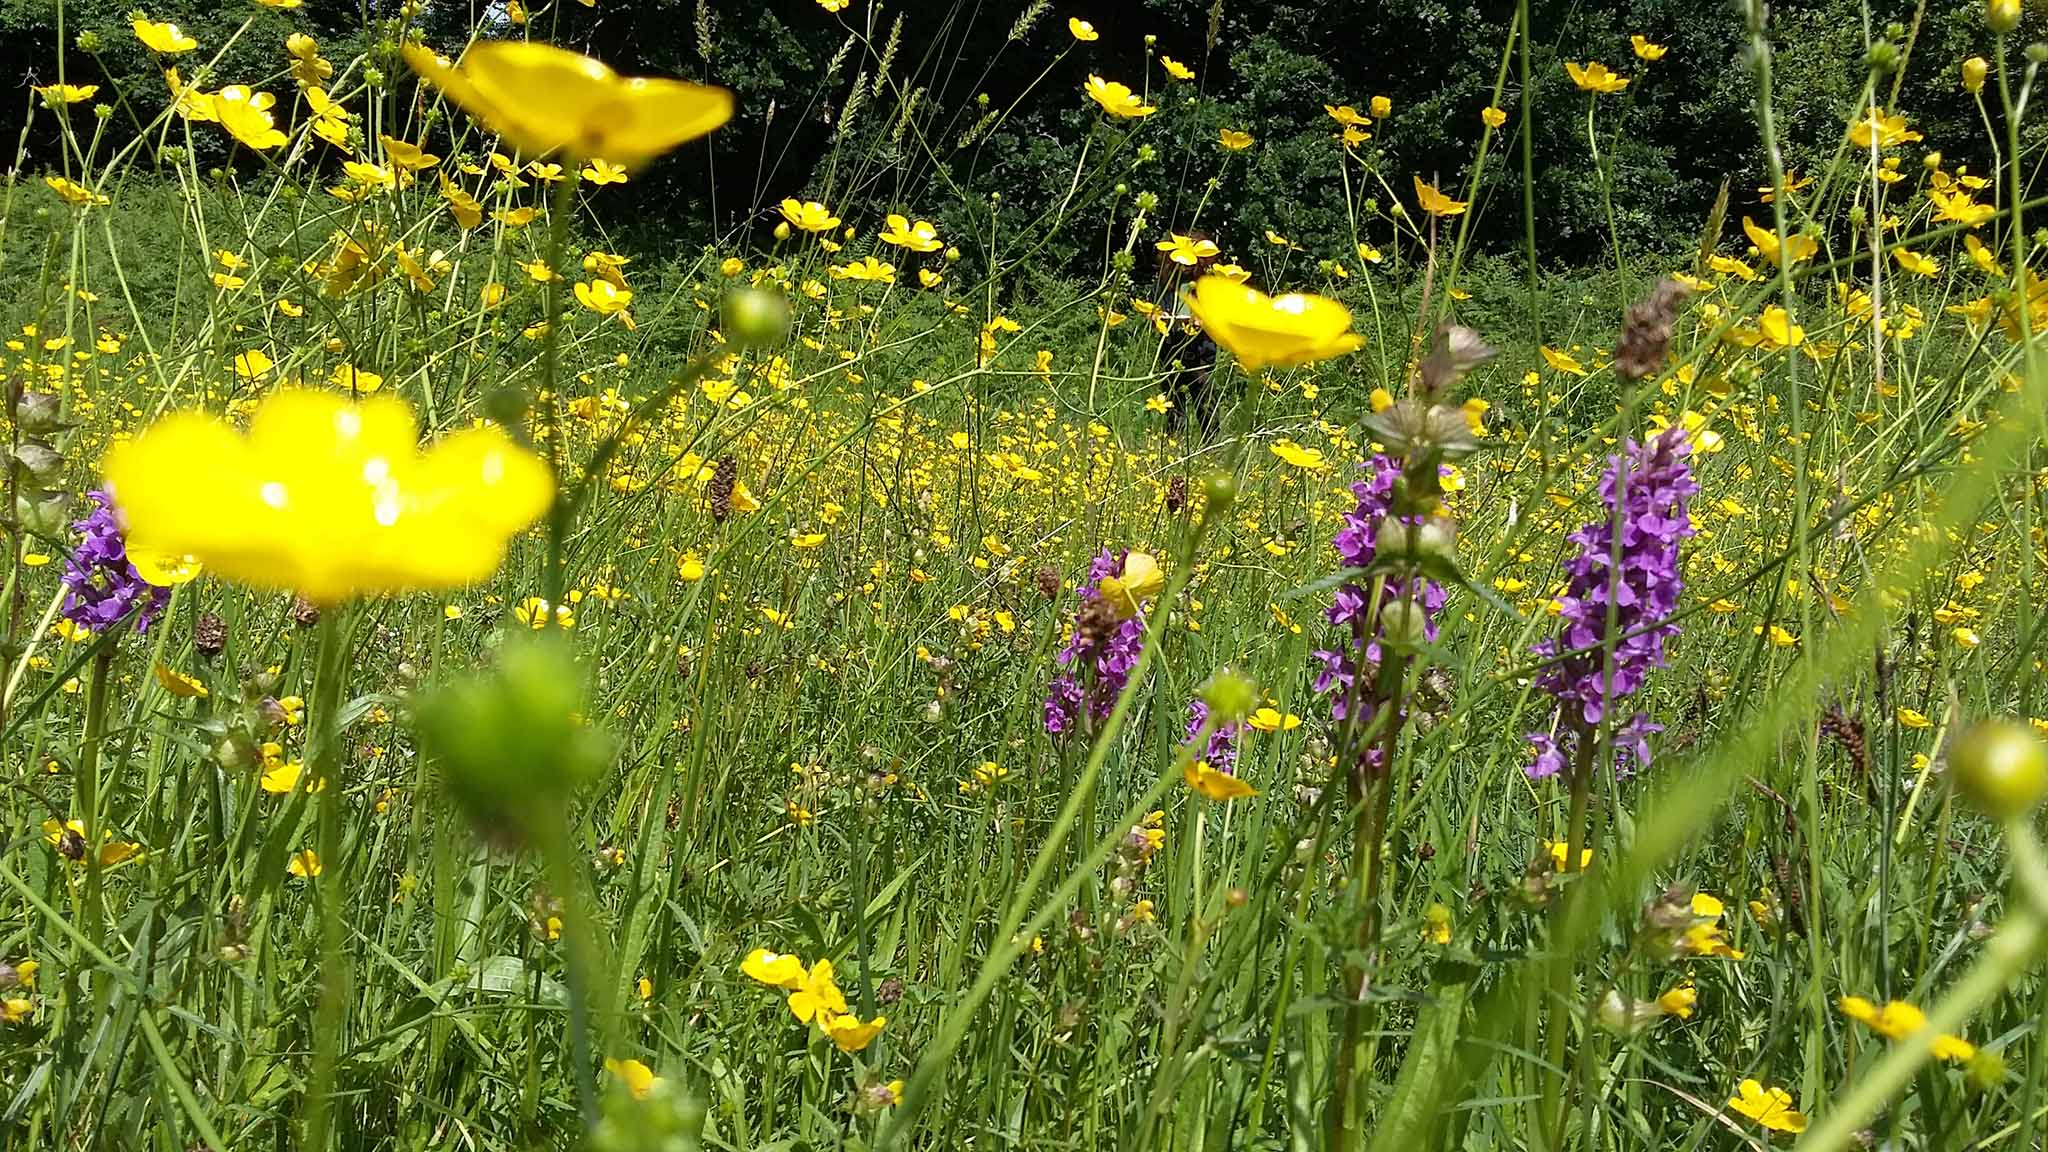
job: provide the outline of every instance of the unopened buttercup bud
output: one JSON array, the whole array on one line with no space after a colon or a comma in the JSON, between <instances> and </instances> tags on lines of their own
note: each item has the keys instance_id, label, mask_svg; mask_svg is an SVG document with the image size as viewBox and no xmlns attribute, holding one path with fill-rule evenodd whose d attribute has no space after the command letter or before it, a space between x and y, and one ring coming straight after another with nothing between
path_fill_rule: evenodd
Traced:
<instances>
[{"instance_id":1,"label":"unopened buttercup bud","mask_svg":"<svg viewBox=\"0 0 2048 1152\"><path fill-rule=\"evenodd\" d=\"M1990 816L2001 820L2022 818L2035 809L2048 791L2048 743L2020 724L2005 719L1980 722L1962 733L1950 748L1949 765L1958 789L1971 803Z\"/></svg>"},{"instance_id":2,"label":"unopened buttercup bud","mask_svg":"<svg viewBox=\"0 0 2048 1152\"><path fill-rule=\"evenodd\" d=\"M1987 0L1985 17L1987 26L1996 34L2003 35L2012 32L2020 22L2021 14L2021 0Z\"/></svg>"},{"instance_id":3,"label":"unopened buttercup bud","mask_svg":"<svg viewBox=\"0 0 2048 1152\"><path fill-rule=\"evenodd\" d=\"M790 319L787 302L779 294L755 288L742 288L729 292L724 300L722 330L729 340L741 347L762 348L778 346L787 338Z\"/></svg>"},{"instance_id":4,"label":"unopened buttercup bud","mask_svg":"<svg viewBox=\"0 0 2048 1152\"><path fill-rule=\"evenodd\" d=\"M1203 515L1206 520L1213 521L1224 515L1234 503L1239 489L1235 476L1227 472L1218 471L1210 474L1203 481L1204 504Z\"/></svg>"},{"instance_id":5,"label":"unopened buttercup bud","mask_svg":"<svg viewBox=\"0 0 2048 1152\"><path fill-rule=\"evenodd\" d=\"M1254 682L1238 670L1226 667L1216 671L1203 688L1203 699L1211 718L1218 727L1239 722L1258 706L1258 692Z\"/></svg>"}]
</instances>

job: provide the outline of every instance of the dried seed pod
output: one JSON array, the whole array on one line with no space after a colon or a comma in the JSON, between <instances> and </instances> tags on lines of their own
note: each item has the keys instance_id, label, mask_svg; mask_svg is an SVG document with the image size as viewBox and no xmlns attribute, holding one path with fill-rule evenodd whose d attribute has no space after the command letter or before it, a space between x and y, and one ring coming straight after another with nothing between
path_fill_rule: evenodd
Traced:
<instances>
[{"instance_id":1,"label":"dried seed pod","mask_svg":"<svg viewBox=\"0 0 2048 1152\"><path fill-rule=\"evenodd\" d=\"M1689 289L1672 279L1664 279L1644 298L1629 308L1615 354L1614 362L1616 373L1629 382L1638 382L1655 374L1663 364L1673 333L1678 308L1690 293Z\"/></svg>"}]
</instances>

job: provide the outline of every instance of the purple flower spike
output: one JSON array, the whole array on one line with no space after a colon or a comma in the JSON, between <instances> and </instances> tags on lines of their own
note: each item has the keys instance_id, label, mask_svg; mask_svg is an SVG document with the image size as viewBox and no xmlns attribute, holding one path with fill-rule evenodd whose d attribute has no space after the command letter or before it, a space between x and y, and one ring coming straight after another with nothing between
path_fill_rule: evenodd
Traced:
<instances>
[{"instance_id":1,"label":"purple flower spike","mask_svg":"<svg viewBox=\"0 0 2048 1152\"><path fill-rule=\"evenodd\" d=\"M106 492L94 491L87 493L96 507L83 519L72 525L84 537L66 562L63 582L68 595L60 611L69 622L96 633L115 625L139 607L135 625L137 633L145 633L169 601L169 589L147 584L128 558L124 537Z\"/></svg>"}]
</instances>

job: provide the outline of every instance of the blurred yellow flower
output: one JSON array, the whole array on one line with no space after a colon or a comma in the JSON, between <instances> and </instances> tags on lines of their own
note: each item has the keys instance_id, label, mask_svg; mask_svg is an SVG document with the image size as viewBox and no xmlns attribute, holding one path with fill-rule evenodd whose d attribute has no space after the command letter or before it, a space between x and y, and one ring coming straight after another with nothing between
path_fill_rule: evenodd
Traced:
<instances>
[{"instance_id":1,"label":"blurred yellow flower","mask_svg":"<svg viewBox=\"0 0 2048 1152\"><path fill-rule=\"evenodd\" d=\"M1252 146L1255 141L1252 135L1243 131L1227 128L1221 128L1219 134L1219 143L1225 150L1234 152L1244 150Z\"/></svg>"},{"instance_id":2,"label":"blurred yellow flower","mask_svg":"<svg viewBox=\"0 0 2048 1152\"><path fill-rule=\"evenodd\" d=\"M1643 34L1636 34L1631 36L1631 43L1634 54L1640 59L1650 63L1660 60L1666 55L1668 47L1650 42Z\"/></svg>"},{"instance_id":3,"label":"blurred yellow flower","mask_svg":"<svg viewBox=\"0 0 2048 1152\"><path fill-rule=\"evenodd\" d=\"M1247 370L1254 371L1270 366L1297 366L1342 355L1360 347L1364 339L1350 330L1352 318L1349 310L1335 300L1313 295L1292 293L1274 297L1220 276L1206 276L1196 284L1189 298L1189 308L1212 340L1227 351Z\"/></svg>"},{"instance_id":4,"label":"blurred yellow flower","mask_svg":"<svg viewBox=\"0 0 2048 1152\"><path fill-rule=\"evenodd\" d=\"M1147 553L1133 551L1128 553L1119 574L1102 578L1098 587L1101 598L1111 605L1120 619L1130 619L1138 614L1144 602L1160 594L1165 582L1164 572L1156 559Z\"/></svg>"},{"instance_id":5,"label":"blurred yellow flower","mask_svg":"<svg viewBox=\"0 0 2048 1152\"><path fill-rule=\"evenodd\" d=\"M454 102L524 152L536 157L559 152L578 159L604 158L630 169L724 124L733 111L733 95L725 89L666 78L625 78L595 59L538 42L518 40L494 40L471 43L459 66L448 62L418 44L407 44L401 51L407 63Z\"/></svg>"},{"instance_id":6,"label":"blurred yellow flower","mask_svg":"<svg viewBox=\"0 0 2048 1152\"><path fill-rule=\"evenodd\" d=\"M349 596L469 585L495 572L510 538L537 519L554 497L547 466L494 426L459 431L422 453L411 408L385 393L356 404L335 393L285 389L260 401L245 434L202 412L176 412L109 450L102 465L105 481L125 519L132 546L194 558L228 579L262 588L291 589L317 603L333 603Z\"/></svg>"}]
</instances>

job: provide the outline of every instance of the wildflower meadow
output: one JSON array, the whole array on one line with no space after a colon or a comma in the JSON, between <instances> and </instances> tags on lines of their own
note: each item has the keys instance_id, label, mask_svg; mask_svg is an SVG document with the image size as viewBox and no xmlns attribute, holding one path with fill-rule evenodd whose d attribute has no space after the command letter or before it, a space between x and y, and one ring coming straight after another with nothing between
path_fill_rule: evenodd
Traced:
<instances>
[{"instance_id":1,"label":"wildflower meadow","mask_svg":"<svg viewBox=\"0 0 2048 1152\"><path fill-rule=\"evenodd\" d=\"M0 6L15 85L0 213L7 462L0 693L0 1141L16 1149L1290 1149L2027 1149L2048 1143L2048 445L2048 190L2039 95L2048 13L2012 0L1300 6L1294 4L631 0L151 0L146 10L42 0Z\"/></svg>"}]
</instances>

